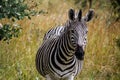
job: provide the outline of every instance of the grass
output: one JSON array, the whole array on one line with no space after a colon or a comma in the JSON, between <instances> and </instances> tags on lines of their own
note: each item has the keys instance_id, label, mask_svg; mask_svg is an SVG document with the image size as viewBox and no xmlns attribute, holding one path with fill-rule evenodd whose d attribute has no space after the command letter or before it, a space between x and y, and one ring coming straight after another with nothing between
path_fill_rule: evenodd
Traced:
<instances>
[{"instance_id":1,"label":"grass","mask_svg":"<svg viewBox=\"0 0 120 80\"><path fill-rule=\"evenodd\" d=\"M73 4L67 1L62 0L60 1L58 0L54 2L50 1L48 7L48 4L41 4L47 2L47 0L41 2L37 9L43 9L49 12L47 13L49 14L42 14L35 16L30 20L26 19L23 20L18 22L22 27L23 29L20 36L17 38L12 39L8 45L5 41L0 41L0 80L45 80L37 71L35 65L35 56L38 49L42 42L43 37L46 31L54 26L63 24L66 21L67 17L67 12L70 7L77 8ZM83 69L79 76L76 77L76 80L120 80L120 51L118 47L116 46L116 42L115 40L120 36L119 31L120 33L120 23L116 22L108 27L106 23L107 18L109 14L109 10L107 9L102 9L97 6L93 9L95 9L96 17L95 15L94 20L88 23L89 32L88 33L88 44L86 48L85 59ZM3 20L5 21L0 21L4 23L8 20ZM85 12L87 11L86 9Z\"/></svg>"}]
</instances>

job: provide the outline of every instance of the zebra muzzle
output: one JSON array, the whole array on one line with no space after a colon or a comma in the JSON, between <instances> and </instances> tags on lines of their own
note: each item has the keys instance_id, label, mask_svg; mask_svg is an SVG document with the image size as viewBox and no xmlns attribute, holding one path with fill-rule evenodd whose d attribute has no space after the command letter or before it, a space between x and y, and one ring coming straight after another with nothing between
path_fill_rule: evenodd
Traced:
<instances>
[{"instance_id":1,"label":"zebra muzzle","mask_svg":"<svg viewBox=\"0 0 120 80\"><path fill-rule=\"evenodd\" d=\"M76 50L75 55L78 60L84 60L84 53L85 53L82 46L77 45L77 49Z\"/></svg>"}]
</instances>

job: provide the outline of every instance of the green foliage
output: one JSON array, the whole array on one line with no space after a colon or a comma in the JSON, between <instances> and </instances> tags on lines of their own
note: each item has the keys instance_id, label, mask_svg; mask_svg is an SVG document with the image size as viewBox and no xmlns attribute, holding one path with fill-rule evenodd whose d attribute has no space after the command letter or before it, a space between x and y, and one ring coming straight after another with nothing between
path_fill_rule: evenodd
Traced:
<instances>
[{"instance_id":1,"label":"green foliage","mask_svg":"<svg viewBox=\"0 0 120 80\"><path fill-rule=\"evenodd\" d=\"M30 15L31 16L32 14L32 16L36 15L37 12L29 9L28 8L27 4L24 3L25 0L1 0L0 5L0 20L3 20L1 19L6 18L10 20L10 22L13 22L9 24L7 23L3 24L3 28L0 29L0 40L2 40L3 38L4 41L12 39L14 37L18 37L19 33L21 29L22 28L18 28L18 26L13 26L13 24L14 24L16 20L20 20L24 18L24 17L28 17L28 19L31 19Z\"/></svg>"},{"instance_id":2,"label":"green foliage","mask_svg":"<svg viewBox=\"0 0 120 80\"><path fill-rule=\"evenodd\" d=\"M120 0L110 0L111 4L112 11L112 15L115 19L116 21L120 20Z\"/></svg>"},{"instance_id":3,"label":"green foliage","mask_svg":"<svg viewBox=\"0 0 120 80\"><path fill-rule=\"evenodd\" d=\"M24 0L1 0L0 5L0 19L4 18L8 18L9 19L13 17L19 20L24 18L25 16L29 16L29 12L26 10L28 9L26 4L23 4Z\"/></svg>"},{"instance_id":4,"label":"green foliage","mask_svg":"<svg viewBox=\"0 0 120 80\"><path fill-rule=\"evenodd\" d=\"M2 40L3 38L4 41L12 39L14 37L18 37L21 29L19 25L15 24L16 25L4 24L2 28L0 30L0 40Z\"/></svg>"}]
</instances>

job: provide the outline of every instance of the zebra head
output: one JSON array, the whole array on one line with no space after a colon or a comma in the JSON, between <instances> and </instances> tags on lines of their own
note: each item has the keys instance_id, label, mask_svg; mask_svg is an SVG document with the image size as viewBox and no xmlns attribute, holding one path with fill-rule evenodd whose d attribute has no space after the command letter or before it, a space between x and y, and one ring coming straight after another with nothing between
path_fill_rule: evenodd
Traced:
<instances>
[{"instance_id":1,"label":"zebra head","mask_svg":"<svg viewBox=\"0 0 120 80\"><path fill-rule=\"evenodd\" d=\"M78 38L77 43L78 45L83 47L84 50L84 46L85 47L87 42L87 38L88 28L86 23L90 21L91 20L92 20L94 14L94 10L90 9L86 15L87 16L82 17L82 11L80 10L79 9L78 13L74 13L76 12L72 9L70 9L68 13L69 17L69 19L67 23L68 28L66 29L68 30L72 30L77 32L77 36Z\"/></svg>"}]
</instances>

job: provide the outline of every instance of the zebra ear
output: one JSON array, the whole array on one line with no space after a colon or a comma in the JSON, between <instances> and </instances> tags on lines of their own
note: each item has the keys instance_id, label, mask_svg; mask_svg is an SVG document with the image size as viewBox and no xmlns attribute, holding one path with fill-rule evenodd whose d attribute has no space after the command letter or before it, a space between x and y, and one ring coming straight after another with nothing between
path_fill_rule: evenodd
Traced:
<instances>
[{"instance_id":1,"label":"zebra ear","mask_svg":"<svg viewBox=\"0 0 120 80\"><path fill-rule=\"evenodd\" d=\"M68 15L69 15L69 19L72 20L76 19L75 18L75 13L73 9L70 9Z\"/></svg>"},{"instance_id":2,"label":"zebra ear","mask_svg":"<svg viewBox=\"0 0 120 80\"><path fill-rule=\"evenodd\" d=\"M94 10L92 9L90 9L84 18L84 20L88 22L89 21L93 18L94 14Z\"/></svg>"},{"instance_id":3,"label":"zebra ear","mask_svg":"<svg viewBox=\"0 0 120 80\"><path fill-rule=\"evenodd\" d=\"M82 10L80 9L78 13L78 20L80 21L82 17Z\"/></svg>"}]
</instances>

